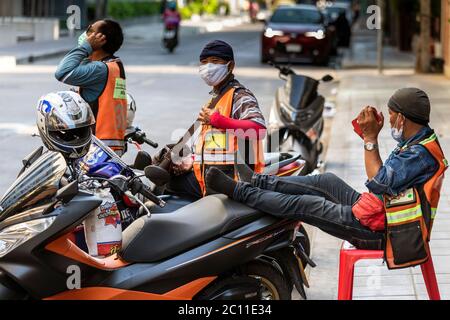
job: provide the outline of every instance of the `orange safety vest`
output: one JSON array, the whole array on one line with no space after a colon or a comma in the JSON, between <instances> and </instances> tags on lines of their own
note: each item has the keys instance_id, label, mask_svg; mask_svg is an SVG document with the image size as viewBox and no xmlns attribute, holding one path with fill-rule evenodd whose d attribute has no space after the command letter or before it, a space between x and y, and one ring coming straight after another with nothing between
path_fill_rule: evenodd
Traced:
<instances>
[{"instance_id":1,"label":"orange safety vest","mask_svg":"<svg viewBox=\"0 0 450 320\"><path fill-rule=\"evenodd\" d=\"M203 195L206 195L206 189L204 177L206 171L208 167L213 166L217 167L232 177L237 181L239 180L238 174L235 169L235 165L239 142L237 137L233 134L231 130L227 130L215 128L210 125L202 125L201 132L195 146L195 152L193 168L194 173L202 191ZM231 117L233 104L233 98L236 87L230 87L219 100L215 106L214 110L227 117ZM255 173L262 173L264 166L263 144L261 140L250 140L251 149L253 153L251 158L253 163Z\"/></svg>"},{"instance_id":2,"label":"orange safety vest","mask_svg":"<svg viewBox=\"0 0 450 320\"><path fill-rule=\"evenodd\" d=\"M444 172L449 166L434 132L431 136L415 144L419 144L425 147L438 163L439 167L435 174L423 184L406 190L401 198L395 199L390 199L384 195L384 202L386 213L386 242L384 255L389 269L405 268L421 264L427 261L430 255L429 242L432 227L440 197L440 192L444 177ZM408 148L411 144L402 148L400 152Z\"/></svg>"},{"instance_id":3,"label":"orange safety vest","mask_svg":"<svg viewBox=\"0 0 450 320\"><path fill-rule=\"evenodd\" d=\"M121 156L125 146L124 138L127 125L127 101L126 90L125 75L122 63L117 57L104 62L108 69L108 75L105 87L98 100L90 104L93 110L96 119L95 136Z\"/></svg>"}]
</instances>

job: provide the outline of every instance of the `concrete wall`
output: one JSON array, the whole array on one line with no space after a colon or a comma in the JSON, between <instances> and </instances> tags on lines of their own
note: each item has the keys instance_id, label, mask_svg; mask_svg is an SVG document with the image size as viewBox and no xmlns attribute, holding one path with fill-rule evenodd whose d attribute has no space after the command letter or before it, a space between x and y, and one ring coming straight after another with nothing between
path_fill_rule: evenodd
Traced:
<instances>
[{"instance_id":1,"label":"concrete wall","mask_svg":"<svg viewBox=\"0 0 450 320\"><path fill-rule=\"evenodd\" d=\"M38 18L16 17L8 17L10 18L0 19L0 37L2 40L0 46L6 46L13 45L17 42L19 38L24 39L28 39L36 41L40 41L55 40L59 39L59 20L54 18Z\"/></svg>"}]
</instances>

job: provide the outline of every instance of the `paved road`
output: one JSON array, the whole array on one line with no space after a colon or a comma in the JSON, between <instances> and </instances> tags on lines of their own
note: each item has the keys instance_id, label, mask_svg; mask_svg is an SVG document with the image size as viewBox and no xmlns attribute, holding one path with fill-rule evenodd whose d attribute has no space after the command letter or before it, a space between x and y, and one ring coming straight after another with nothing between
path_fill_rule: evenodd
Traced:
<instances>
[{"instance_id":1,"label":"paved road","mask_svg":"<svg viewBox=\"0 0 450 320\"><path fill-rule=\"evenodd\" d=\"M161 144L170 142L183 133L183 129L188 127L196 117L198 111L208 98L209 91L198 75L198 54L205 43L212 39L221 39L230 43L234 47L237 66L237 78L255 93L266 116L267 116L275 89L281 84L276 71L268 66L262 66L259 62L259 41L261 25L245 25L220 32L186 36L174 54L168 54L161 47L159 41L152 41L145 36L146 27L134 28L134 33L129 36L123 48L119 53L126 65L128 89L136 99L138 107L136 122L155 140ZM35 129L35 105L40 96L46 93L67 88L55 80L53 73L60 58L53 58L28 65L23 65L7 73L0 72L0 141L2 145L0 152L0 195L4 192L14 179L20 167L20 160L40 144L40 138L29 136ZM319 77L332 70L303 65L297 67L312 76ZM130 152L127 158L131 159L134 153ZM153 152L150 147L148 151Z\"/></svg>"}]
</instances>

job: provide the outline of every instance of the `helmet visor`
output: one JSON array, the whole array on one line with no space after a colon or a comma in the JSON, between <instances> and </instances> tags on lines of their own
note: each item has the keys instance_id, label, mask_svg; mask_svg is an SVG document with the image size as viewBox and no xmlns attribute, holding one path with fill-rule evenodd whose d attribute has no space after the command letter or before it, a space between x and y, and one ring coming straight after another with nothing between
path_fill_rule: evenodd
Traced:
<instances>
[{"instance_id":1,"label":"helmet visor","mask_svg":"<svg viewBox=\"0 0 450 320\"><path fill-rule=\"evenodd\" d=\"M50 138L53 142L56 142L59 146L72 147L76 147L83 146L90 142L91 138L91 131L90 127L83 127L81 128L55 131L49 132Z\"/></svg>"}]
</instances>

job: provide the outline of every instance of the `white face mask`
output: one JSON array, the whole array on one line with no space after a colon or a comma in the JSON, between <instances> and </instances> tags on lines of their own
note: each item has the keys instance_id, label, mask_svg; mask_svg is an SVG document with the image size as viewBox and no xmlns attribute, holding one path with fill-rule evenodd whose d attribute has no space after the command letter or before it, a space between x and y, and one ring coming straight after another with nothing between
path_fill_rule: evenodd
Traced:
<instances>
[{"instance_id":1,"label":"white face mask","mask_svg":"<svg viewBox=\"0 0 450 320\"><path fill-rule=\"evenodd\" d=\"M394 125L391 129L391 134L392 138L398 142L401 142L403 139L403 135L404 125L399 129L395 126L397 126L400 115L400 113L397 117L397 118Z\"/></svg>"},{"instance_id":2,"label":"white face mask","mask_svg":"<svg viewBox=\"0 0 450 320\"><path fill-rule=\"evenodd\" d=\"M201 65L200 64L199 71L201 77L205 82L208 86L215 86L221 83L226 77L229 73L228 66L228 64L220 64L209 63Z\"/></svg>"}]
</instances>

